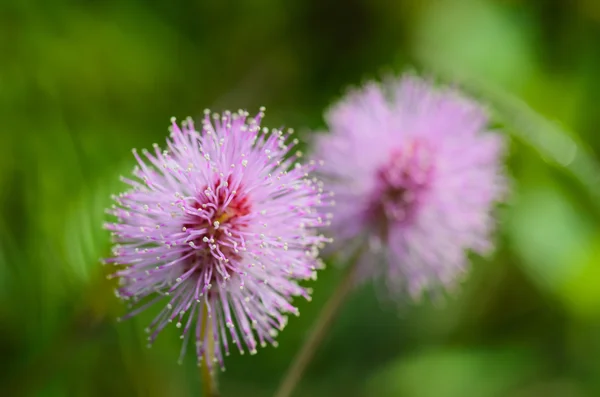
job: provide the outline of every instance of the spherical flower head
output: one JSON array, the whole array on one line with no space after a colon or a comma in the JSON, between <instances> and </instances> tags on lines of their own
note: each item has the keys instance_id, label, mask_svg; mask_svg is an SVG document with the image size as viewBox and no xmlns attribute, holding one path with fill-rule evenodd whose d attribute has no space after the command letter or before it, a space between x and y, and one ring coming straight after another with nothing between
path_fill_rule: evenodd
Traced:
<instances>
[{"instance_id":1,"label":"spherical flower head","mask_svg":"<svg viewBox=\"0 0 600 397\"><path fill-rule=\"evenodd\" d=\"M153 151L133 152L138 164L133 171L134 179L121 178L130 186L129 190L115 197L116 204L108 212L118 220L105 226L115 238L114 257L106 260L120 267L113 275L121 281L116 295L132 303L130 317L159 302L166 305L147 329L150 345L160 332L171 323L181 330L182 345L181 360L190 339L194 341L199 364L209 355L208 366L217 361L223 369L223 357L230 353L230 341L243 353L245 349L254 355L258 345L276 344L274 337L287 323L286 313L299 314L291 302L293 296L309 297L310 291L299 285L299 281L313 278L321 264L317 252L327 240L316 231L327 222L320 210L328 204L320 182L308 176L315 164L301 165L295 156L287 154L298 143L280 130L260 127L263 115L263 108L253 119L244 111L212 115L207 111L199 132L189 118L180 127L173 120L166 150L162 151L155 143Z\"/></svg>"},{"instance_id":2,"label":"spherical flower head","mask_svg":"<svg viewBox=\"0 0 600 397\"><path fill-rule=\"evenodd\" d=\"M504 145L502 136L487 130L488 119L483 108L453 89L436 87L430 82L411 74L382 85L371 83L351 93L332 108L326 117L330 132L316 137L316 156L326 162L322 170L336 199L332 228L336 242L347 246L348 240L364 237L367 250L359 261L361 276L382 275L392 291L407 291L415 297L426 291L433 291L435 286L452 287L467 268L469 251L484 254L492 249L490 235L494 227L493 206L504 196L506 185L502 163Z\"/></svg>"}]
</instances>

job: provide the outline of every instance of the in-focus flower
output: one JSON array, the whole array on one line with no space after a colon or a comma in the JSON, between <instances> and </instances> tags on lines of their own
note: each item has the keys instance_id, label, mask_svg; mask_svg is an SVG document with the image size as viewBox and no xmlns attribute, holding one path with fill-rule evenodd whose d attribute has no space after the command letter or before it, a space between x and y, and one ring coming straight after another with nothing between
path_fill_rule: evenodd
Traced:
<instances>
[{"instance_id":1,"label":"in-focus flower","mask_svg":"<svg viewBox=\"0 0 600 397\"><path fill-rule=\"evenodd\" d=\"M166 305L147 329L150 345L169 322L181 329L182 358L190 339L195 342L198 364L206 354L223 368L223 356L229 354L231 341L243 355L245 349L254 355L258 345L275 344L274 338L287 322L286 313L299 314L291 298L299 295L309 299L311 291L299 285L298 281L313 278L321 264L317 252L327 240L316 231L327 222L321 211L328 203L320 182L308 176L314 167L314 162L306 166L297 162L297 155L287 155L299 141L288 142L291 130L284 134L281 130L259 127L264 114L262 110L254 119L244 111L210 115L207 110L199 133L190 118L180 128L173 119L166 150L162 151L156 143L153 151L133 152L138 164L133 171L134 179L121 178L131 189L113 198L117 203L108 212L118 220L106 225L115 240L114 257L107 260L121 268L112 276L121 279L116 295L130 302L134 308L126 317L132 316L159 302Z\"/></svg>"},{"instance_id":2,"label":"in-focus flower","mask_svg":"<svg viewBox=\"0 0 600 397\"><path fill-rule=\"evenodd\" d=\"M369 248L359 261L361 276L383 276L392 291L407 291L416 296L437 286L452 287L467 267L469 250L485 255L493 246L489 238L494 226L493 209L495 202L501 200L506 189L506 180L503 173L503 137L487 130L488 119L483 107L450 88L437 88L430 82L411 74L383 85L369 83L362 89L352 92L332 108L326 116L330 133L318 136L316 143L316 157L326 161L322 171L330 180L328 186L336 196L332 229L337 243L343 244L362 237Z\"/></svg>"}]
</instances>

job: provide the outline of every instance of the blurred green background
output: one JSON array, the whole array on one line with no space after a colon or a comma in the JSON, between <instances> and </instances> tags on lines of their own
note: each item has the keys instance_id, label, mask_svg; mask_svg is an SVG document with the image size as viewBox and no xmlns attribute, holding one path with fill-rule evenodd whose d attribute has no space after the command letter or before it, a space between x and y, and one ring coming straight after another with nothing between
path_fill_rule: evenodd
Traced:
<instances>
[{"instance_id":1,"label":"blurred green background","mask_svg":"<svg viewBox=\"0 0 600 397\"><path fill-rule=\"evenodd\" d=\"M473 259L473 271L461 290L442 304L404 302L400 308L378 298L383 292L372 286L361 287L350 299L298 390L297 396L398 397L577 397L600 396L600 174L597 159L600 149L600 1L594 0L405 0L334 0L172 1L141 0L67 1L1 0L0 5L0 383L2 396L200 396L200 386L192 352L181 367L176 363L180 341L175 332L166 331L151 350L145 348L143 329L152 313L119 324L114 320L126 310L117 300L97 258L109 255L108 233L101 229L110 194L123 190L117 175L131 171L134 162L130 150L164 142L170 117L198 116L206 106L214 110L267 107L266 125L295 127L305 140L309 130L323 128L322 110L342 95L346 87L412 67L448 81L455 80L493 108L494 123L511 137L508 165L514 190L510 202L499 210L498 250L491 260ZM340 274L339 268L329 266L314 284L314 301L299 303L302 316L291 320L276 349L269 346L254 357L232 355L220 380L223 396L270 396Z\"/></svg>"}]
</instances>

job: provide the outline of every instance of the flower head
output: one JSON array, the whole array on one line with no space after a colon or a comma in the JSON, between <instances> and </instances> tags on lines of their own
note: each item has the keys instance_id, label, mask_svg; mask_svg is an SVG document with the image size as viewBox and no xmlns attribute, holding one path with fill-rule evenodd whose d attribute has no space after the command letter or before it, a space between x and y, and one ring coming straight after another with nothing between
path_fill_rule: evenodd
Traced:
<instances>
[{"instance_id":1,"label":"flower head","mask_svg":"<svg viewBox=\"0 0 600 397\"><path fill-rule=\"evenodd\" d=\"M476 103L450 88L436 88L429 82L414 76L406 76L383 86L372 83L350 94L331 109L326 117L331 133L317 137L316 156L326 161L322 171L330 179L328 187L337 195L332 226L337 243L343 243L361 236L367 236L370 249L360 260L361 273L371 275L382 273L392 290L407 290L414 296L437 285L450 287L466 269L468 250L484 254L491 249L490 234L494 225L492 210L495 202L501 199L506 185L502 170L503 141L501 136L487 131L487 117L485 111Z\"/></svg>"},{"instance_id":2,"label":"flower head","mask_svg":"<svg viewBox=\"0 0 600 397\"><path fill-rule=\"evenodd\" d=\"M194 341L199 364L208 355L223 368L223 356L229 354L231 341L242 352L255 353L258 345L275 344L274 337L286 324L286 313L299 314L291 302L291 297L300 295L308 299L310 291L299 285L298 281L313 278L320 265L317 252L326 240L315 228L326 224L321 211L324 195L320 182L307 177L314 165L302 166L288 152L298 141L287 142L289 135L279 130L260 127L264 109L253 119L246 112L214 114L212 122L208 110L199 133L190 119L183 122L181 128L173 121L166 150L162 151L155 143L153 151L133 152L138 164L133 171L134 179L122 178L131 189L113 198L117 203L108 212L118 220L106 225L115 238L114 257L106 261L120 265L114 276L121 280L116 294L136 307L126 317L132 316L160 301L166 305L147 329L150 344L170 322L181 329L182 358L190 339Z\"/></svg>"}]
</instances>

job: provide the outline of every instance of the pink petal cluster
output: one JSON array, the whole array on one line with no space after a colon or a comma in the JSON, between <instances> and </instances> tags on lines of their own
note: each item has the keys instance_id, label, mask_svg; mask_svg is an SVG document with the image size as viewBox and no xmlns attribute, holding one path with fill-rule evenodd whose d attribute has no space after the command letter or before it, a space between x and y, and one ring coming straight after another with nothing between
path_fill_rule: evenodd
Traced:
<instances>
[{"instance_id":1,"label":"pink petal cluster","mask_svg":"<svg viewBox=\"0 0 600 397\"><path fill-rule=\"evenodd\" d=\"M121 281L116 294L133 305L130 317L159 302L165 305L147 329L150 344L169 323L181 329L182 357L190 340L194 342L199 365L208 352L223 369L223 360L234 344L242 354L245 349L254 355L258 345L276 344L274 338L287 322L286 313L299 314L291 302L294 295L309 298L310 291L299 285L299 281L313 278L321 264L317 253L327 240L316 229L328 223L322 209L330 202L319 181L308 176L315 164L301 165L295 155L287 155L299 141L289 139L289 134L277 129L269 130L260 126L264 114L262 110L255 118L244 111L212 115L207 111L199 132L189 118L180 127L173 121L166 149L162 151L156 143L152 151L133 152L138 164L133 171L134 179L122 178L131 189L114 197L116 204L108 212L117 218L116 222L106 224L115 241L112 258L106 261L120 266L114 275Z\"/></svg>"},{"instance_id":2,"label":"pink petal cluster","mask_svg":"<svg viewBox=\"0 0 600 397\"><path fill-rule=\"evenodd\" d=\"M495 224L493 214L494 204L503 198L506 188L502 162L504 144L502 136L488 131L488 116L480 105L451 88L439 88L413 74L381 84L370 83L346 96L330 110L326 117L330 133L317 136L315 157L326 161L322 170L328 179L328 187L336 196L332 229L337 243L344 244L364 237L368 248L360 262L362 275L381 275L393 291L407 291L415 296L436 286L451 287L468 266L468 251L485 254L493 247L490 236Z\"/></svg>"}]
</instances>

